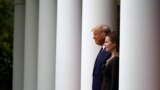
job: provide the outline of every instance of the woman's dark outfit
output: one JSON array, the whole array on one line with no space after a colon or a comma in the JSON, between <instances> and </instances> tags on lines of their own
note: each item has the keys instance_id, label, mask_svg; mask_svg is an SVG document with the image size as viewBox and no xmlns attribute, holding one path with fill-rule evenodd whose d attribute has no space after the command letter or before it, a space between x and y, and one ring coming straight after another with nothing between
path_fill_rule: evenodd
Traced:
<instances>
[{"instance_id":1,"label":"woman's dark outfit","mask_svg":"<svg viewBox=\"0 0 160 90\"><path fill-rule=\"evenodd\" d=\"M119 75L119 57L115 56L117 57L112 58L112 60L111 60L105 64L104 64L102 68L103 78L101 90L118 90Z\"/></svg>"}]
</instances>

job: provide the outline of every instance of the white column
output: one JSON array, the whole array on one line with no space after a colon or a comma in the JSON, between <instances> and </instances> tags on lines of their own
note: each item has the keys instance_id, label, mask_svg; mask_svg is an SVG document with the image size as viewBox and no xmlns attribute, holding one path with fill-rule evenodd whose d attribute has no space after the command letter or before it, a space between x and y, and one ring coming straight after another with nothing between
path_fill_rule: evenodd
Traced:
<instances>
[{"instance_id":1,"label":"white column","mask_svg":"<svg viewBox=\"0 0 160 90\"><path fill-rule=\"evenodd\" d=\"M38 80L37 84L38 84L37 90L54 90L55 88L55 60L56 38L56 0L40 0L39 3L39 25L38 42Z\"/></svg>"},{"instance_id":2,"label":"white column","mask_svg":"<svg viewBox=\"0 0 160 90\"><path fill-rule=\"evenodd\" d=\"M94 26L101 24L106 24L110 26L112 30L115 30L117 27L116 18L116 0L83 0L83 5L82 26L82 47L81 60L82 58L81 65L81 90L91 90L92 86L92 78L93 66L97 55L100 48L96 45L93 39L93 34L91 30Z\"/></svg>"},{"instance_id":3,"label":"white column","mask_svg":"<svg viewBox=\"0 0 160 90\"><path fill-rule=\"evenodd\" d=\"M56 90L80 90L80 68L81 62L80 64L81 52L81 30L81 0L58 0L58 4L57 21L57 35L56 54Z\"/></svg>"},{"instance_id":4,"label":"white column","mask_svg":"<svg viewBox=\"0 0 160 90\"><path fill-rule=\"evenodd\" d=\"M120 43L120 75L119 90L160 90L160 69L159 71L160 65L160 39L159 41L160 35L160 1L158 0L130 0L121 0L121 16Z\"/></svg>"},{"instance_id":5,"label":"white column","mask_svg":"<svg viewBox=\"0 0 160 90\"><path fill-rule=\"evenodd\" d=\"M25 21L25 45L24 50L25 48L24 53L24 90L37 90L37 63L38 47L38 0L26 0L26 4Z\"/></svg>"},{"instance_id":6,"label":"white column","mask_svg":"<svg viewBox=\"0 0 160 90\"><path fill-rule=\"evenodd\" d=\"M24 0L17 0L15 1L14 16L14 44L13 48L14 46L13 51L13 90L23 90L23 73L24 57L24 21L25 7Z\"/></svg>"}]
</instances>

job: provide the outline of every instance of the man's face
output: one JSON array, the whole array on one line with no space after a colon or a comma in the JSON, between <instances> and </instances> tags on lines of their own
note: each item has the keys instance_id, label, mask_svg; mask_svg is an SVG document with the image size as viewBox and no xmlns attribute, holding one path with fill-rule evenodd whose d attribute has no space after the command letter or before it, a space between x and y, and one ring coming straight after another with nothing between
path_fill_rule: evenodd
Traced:
<instances>
[{"instance_id":1,"label":"man's face","mask_svg":"<svg viewBox=\"0 0 160 90\"><path fill-rule=\"evenodd\" d=\"M99 45L103 46L102 45L104 44L105 36L101 34L98 30L95 30L93 33L93 39L94 39L96 44Z\"/></svg>"}]
</instances>

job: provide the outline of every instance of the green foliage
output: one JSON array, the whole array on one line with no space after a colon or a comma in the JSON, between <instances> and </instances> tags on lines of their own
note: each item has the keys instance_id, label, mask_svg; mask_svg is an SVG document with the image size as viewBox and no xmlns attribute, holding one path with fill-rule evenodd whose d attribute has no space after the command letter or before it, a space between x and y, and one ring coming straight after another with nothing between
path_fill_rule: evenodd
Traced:
<instances>
[{"instance_id":1,"label":"green foliage","mask_svg":"<svg viewBox=\"0 0 160 90\"><path fill-rule=\"evenodd\" d=\"M12 69L13 55L13 51L12 53L13 49L13 19L14 5L14 1L12 0L0 0L0 90L11 90L12 84Z\"/></svg>"}]
</instances>

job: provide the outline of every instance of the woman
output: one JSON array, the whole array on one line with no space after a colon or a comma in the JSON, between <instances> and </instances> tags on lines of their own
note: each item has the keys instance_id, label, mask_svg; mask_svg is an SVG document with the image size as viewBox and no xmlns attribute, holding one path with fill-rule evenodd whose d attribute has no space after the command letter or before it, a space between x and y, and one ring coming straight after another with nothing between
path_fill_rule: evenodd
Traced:
<instances>
[{"instance_id":1,"label":"woman","mask_svg":"<svg viewBox=\"0 0 160 90\"><path fill-rule=\"evenodd\" d=\"M107 37L106 35L104 46L105 46L105 50L111 52L112 55L111 56L107 61L106 59L106 63L103 66L103 71L102 69L103 75L103 80L101 90L118 90L119 74L119 36L117 32L115 31L111 32Z\"/></svg>"}]
</instances>

